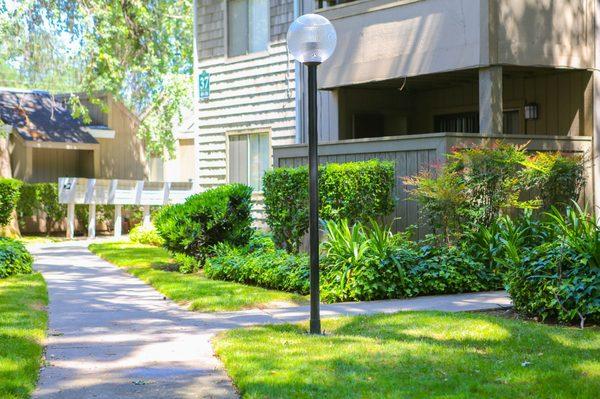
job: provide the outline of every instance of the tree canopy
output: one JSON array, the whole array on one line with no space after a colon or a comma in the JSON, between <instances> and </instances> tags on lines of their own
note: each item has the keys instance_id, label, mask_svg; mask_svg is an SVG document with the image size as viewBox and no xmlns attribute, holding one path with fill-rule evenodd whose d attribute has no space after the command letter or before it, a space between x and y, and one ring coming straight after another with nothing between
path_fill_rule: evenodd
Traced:
<instances>
[{"instance_id":1,"label":"tree canopy","mask_svg":"<svg viewBox=\"0 0 600 399\"><path fill-rule=\"evenodd\" d=\"M174 140L172 133L173 122L181 119L181 110L189 102L193 64L193 0L0 0L0 39L4 45L0 51L0 79L28 87L47 89L51 91L85 92L93 98L93 94L100 91L109 92L122 101L140 117L139 135L144 139L149 152L155 155L163 155L165 149L172 151ZM74 96L72 104L75 115L85 118L87 113Z\"/></svg>"}]
</instances>

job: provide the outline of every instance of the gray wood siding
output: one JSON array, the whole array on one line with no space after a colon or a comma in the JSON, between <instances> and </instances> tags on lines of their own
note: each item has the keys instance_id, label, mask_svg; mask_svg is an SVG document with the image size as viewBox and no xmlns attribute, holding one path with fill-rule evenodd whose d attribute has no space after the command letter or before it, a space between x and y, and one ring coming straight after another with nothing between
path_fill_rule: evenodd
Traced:
<instances>
[{"instance_id":1,"label":"gray wood siding","mask_svg":"<svg viewBox=\"0 0 600 399\"><path fill-rule=\"evenodd\" d=\"M448 133L440 133L409 137L405 136L376 139L362 139L333 143L324 143L319 146L319 163L340 163L369 160L374 158L395 163L395 184L394 193L396 206L389 220L393 222L394 230L401 231L412 225L417 225L416 235L421 239L431 230L423 221L419 220L419 207L417 203L408 199L407 187L403 184L403 178L431 168L436 164L443 162L448 149L459 145L468 147L481 144L486 138L472 134ZM509 143L520 144L529 143L528 149L532 151L562 151L568 153L589 155L591 148L591 137L568 137L514 136L491 137L497 139L502 139ZM297 167L307 163L307 145L293 145L273 148L273 153L276 167ZM585 201L592 203L593 183L591 176L591 168L588 168L588 182L583 196Z\"/></svg>"},{"instance_id":2,"label":"gray wood siding","mask_svg":"<svg viewBox=\"0 0 600 399\"><path fill-rule=\"evenodd\" d=\"M288 58L285 43L271 44L268 54L259 53L230 60L222 58L199 62L199 71L206 70L211 74L211 95L208 101L198 102L198 117L199 185L204 189L228 182L227 141L227 132L234 132L264 130L271 131L272 145L294 144L295 132L295 110L294 73L293 62Z\"/></svg>"}]
</instances>

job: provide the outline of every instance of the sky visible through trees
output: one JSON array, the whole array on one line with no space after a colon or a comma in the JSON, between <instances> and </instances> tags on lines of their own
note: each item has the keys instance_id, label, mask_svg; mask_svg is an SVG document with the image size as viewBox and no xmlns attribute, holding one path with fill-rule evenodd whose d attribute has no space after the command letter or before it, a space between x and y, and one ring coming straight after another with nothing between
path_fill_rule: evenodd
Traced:
<instances>
[{"instance_id":1,"label":"sky visible through trees","mask_svg":"<svg viewBox=\"0 0 600 399\"><path fill-rule=\"evenodd\" d=\"M84 92L90 94L99 91L107 91L122 101L141 118L139 133L151 154L160 155L173 149L172 125L181 117L180 112L190 104L193 39L193 0L0 0L0 86L47 90L53 92ZM75 99L72 104L75 115L85 117L86 112Z\"/></svg>"}]
</instances>

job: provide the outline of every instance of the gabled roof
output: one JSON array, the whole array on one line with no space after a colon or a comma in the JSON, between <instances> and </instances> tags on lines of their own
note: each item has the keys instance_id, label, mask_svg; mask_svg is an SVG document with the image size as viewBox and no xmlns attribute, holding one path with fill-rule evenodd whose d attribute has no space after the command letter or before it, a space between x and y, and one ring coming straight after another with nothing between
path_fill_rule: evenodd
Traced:
<instances>
[{"instance_id":1,"label":"gabled roof","mask_svg":"<svg viewBox=\"0 0 600 399\"><path fill-rule=\"evenodd\" d=\"M81 121L73 118L69 109L62 101L57 101L50 93L43 91L25 91L0 88L0 118L6 125L11 125L25 141L65 143L74 143L97 144L97 140L87 131Z\"/></svg>"}]
</instances>

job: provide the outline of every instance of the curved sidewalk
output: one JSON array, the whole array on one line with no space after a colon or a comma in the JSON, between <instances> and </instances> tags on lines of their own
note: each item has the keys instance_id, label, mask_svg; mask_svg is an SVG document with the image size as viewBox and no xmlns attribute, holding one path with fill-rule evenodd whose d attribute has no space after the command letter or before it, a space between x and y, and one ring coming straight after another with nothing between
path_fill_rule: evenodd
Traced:
<instances>
[{"instance_id":1,"label":"curved sidewalk","mask_svg":"<svg viewBox=\"0 0 600 399\"><path fill-rule=\"evenodd\" d=\"M308 318L308 306L268 310L257 309L223 313L194 313L181 308L138 279L89 252L85 241L74 242L37 245L31 249L36 257L35 268L42 272L47 282L50 300L49 311L49 329L46 344L46 364L42 371L34 398L51 399L183 398L234 398L238 395L219 361L214 356L210 341L214 334L223 330L251 325L301 321ZM399 300L323 305L322 312L323 317L409 310L435 310L458 311L491 309L511 305L504 292L485 293L427 297Z\"/></svg>"}]
</instances>

